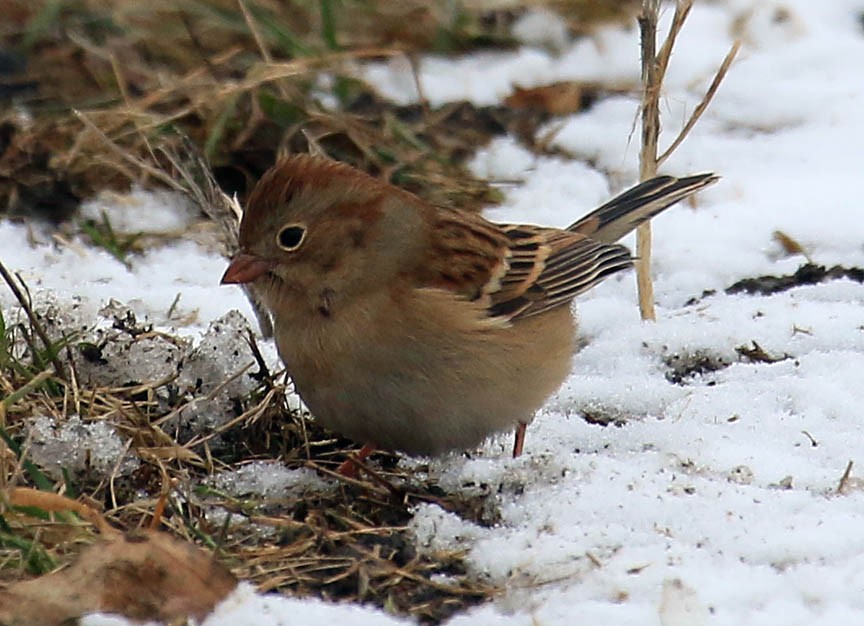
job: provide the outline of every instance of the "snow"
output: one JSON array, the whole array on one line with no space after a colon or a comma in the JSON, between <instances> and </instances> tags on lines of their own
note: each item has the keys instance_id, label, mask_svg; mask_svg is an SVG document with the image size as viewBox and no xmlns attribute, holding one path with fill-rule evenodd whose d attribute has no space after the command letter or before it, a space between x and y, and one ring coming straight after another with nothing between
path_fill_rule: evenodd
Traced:
<instances>
[{"instance_id":1,"label":"snow","mask_svg":"<svg viewBox=\"0 0 864 626\"><path fill-rule=\"evenodd\" d=\"M307 492L320 492L326 490L331 484L318 477L311 469L289 469L280 463L265 461L253 461L233 470L222 472L213 477L212 483L215 488L234 496L239 497L252 493L263 497L284 498L290 496L301 496Z\"/></svg>"},{"instance_id":2,"label":"snow","mask_svg":"<svg viewBox=\"0 0 864 626\"><path fill-rule=\"evenodd\" d=\"M251 586L242 584L224 601L205 622L206 626L235 626L243 624L338 624L342 626L406 626L410 621L389 616L382 612L352 605L336 605L313 599L302 600L275 596L263 596L255 594Z\"/></svg>"},{"instance_id":3,"label":"snow","mask_svg":"<svg viewBox=\"0 0 864 626\"><path fill-rule=\"evenodd\" d=\"M861 0L763 2L758 0L697 3L676 47L664 96L662 147L670 144L737 35L745 41L743 49L702 120L661 170L678 175L713 170L724 178L690 205L676 207L654 221L657 323L639 322L632 276L614 277L578 301L584 347L573 359L573 374L530 425L524 457L510 459L507 438L490 440L471 460L456 454L432 462L431 469L445 491L470 493L479 484L493 485L502 521L490 530L428 504L417 508L412 524L419 550L466 549L469 572L504 589L499 598L448 620L448 626L568 626L573 623L666 626L769 626L864 623L864 496L858 474L864 400L864 286L845 279L764 296L726 295L723 289L743 277L794 272L804 258L786 254L771 236L778 229L799 241L817 263L864 267L864 225L859 188L864 140L864 37ZM27 247L24 226L0 223L0 256L38 290L97 309L114 297L157 324L170 324L165 314L178 293L183 313L198 312L191 335L234 308L253 319L240 290L216 286L226 262L191 243L175 243L132 258L130 269L102 252L54 243L37 231L38 246ZM508 199L489 214L497 220L565 225L637 179L638 133L637 97L621 95L602 100L590 110L549 124L555 146L574 159L533 157L511 138L500 138L474 156L475 172L502 183ZM574 78L636 82L638 75L638 32L612 27L566 45L560 53L531 47L454 59L422 58L419 76L432 105L464 98L480 105L497 104L514 89ZM362 626L411 623L371 608L258 595L244 584L204 624L332 623ZM406 103L417 98L408 64L400 61L365 65L361 73L389 98ZM317 488L308 476L297 475L256 464L250 475L219 479L269 493L275 486ZM728 366L669 383L670 364L701 356ZM777 363L751 363L736 352L757 342ZM624 423L602 427L582 420L585 412L617 417ZM848 460L857 461L847 491L836 493ZM10 294L0 289L0 304L11 306ZM537 34L529 21L524 38ZM110 623L93 616L85 624Z\"/></svg>"},{"instance_id":4,"label":"snow","mask_svg":"<svg viewBox=\"0 0 864 626\"><path fill-rule=\"evenodd\" d=\"M127 446L123 439L105 422L82 422L79 416L72 416L61 424L53 417L43 415L34 417L29 428L30 438L30 459L56 479L63 479L63 469L73 472L95 471L106 473L119 469L119 465L123 464L122 473L130 471L138 465L131 457L125 457Z\"/></svg>"},{"instance_id":5,"label":"snow","mask_svg":"<svg viewBox=\"0 0 864 626\"><path fill-rule=\"evenodd\" d=\"M167 247L155 247L132 259L131 269L102 249L86 247L78 241L63 245L37 230L30 233L25 225L0 221L0 252L3 261L10 270L18 271L31 289L50 294L58 300L82 299L82 306L92 316L112 298L131 308L139 320L157 324L169 325L168 313L179 293L180 299L173 309L174 318L196 318L203 326L232 309L238 309L250 320L255 316L240 290L218 288L220 278L225 268L225 260L214 252L208 252L191 241L182 241ZM9 291L3 288L0 292L0 305L9 306L14 301ZM28 245L31 233L35 241L34 245Z\"/></svg>"},{"instance_id":6,"label":"snow","mask_svg":"<svg viewBox=\"0 0 864 626\"><path fill-rule=\"evenodd\" d=\"M124 196L113 192L104 192L95 198L82 204L80 212L82 218L100 222L107 218L114 232L126 234L146 233L151 234L160 234L182 232L184 228L190 225L194 216L194 209L182 196L166 191L150 192L137 188Z\"/></svg>"}]
</instances>

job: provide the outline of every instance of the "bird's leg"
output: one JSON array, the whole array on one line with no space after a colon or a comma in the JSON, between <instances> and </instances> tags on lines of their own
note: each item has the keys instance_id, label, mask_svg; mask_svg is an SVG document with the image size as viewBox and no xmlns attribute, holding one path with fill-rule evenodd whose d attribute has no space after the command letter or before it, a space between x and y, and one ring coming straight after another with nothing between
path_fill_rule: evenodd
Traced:
<instances>
[{"instance_id":1,"label":"bird's leg","mask_svg":"<svg viewBox=\"0 0 864 626\"><path fill-rule=\"evenodd\" d=\"M518 423L515 433L515 438L512 457L517 458L522 454L524 445L527 423L523 422Z\"/></svg>"},{"instance_id":2,"label":"bird's leg","mask_svg":"<svg viewBox=\"0 0 864 626\"><path fill-rule=\"evenodd\" d=\"M358 463L364 460L377 449L375 444L367 443L355 454L349 454L345 461L337 468L337 472L342 475L351 478L356 478L359 467Z\"/></svg>"}]
</instances>

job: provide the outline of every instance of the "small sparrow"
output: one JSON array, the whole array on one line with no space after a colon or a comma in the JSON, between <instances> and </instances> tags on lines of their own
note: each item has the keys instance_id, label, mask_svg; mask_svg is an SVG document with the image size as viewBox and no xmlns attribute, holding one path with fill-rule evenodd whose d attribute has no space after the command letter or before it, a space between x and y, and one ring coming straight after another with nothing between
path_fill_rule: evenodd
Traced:
<instances>
[{"instance_id":1,"label":"small sparrow","mask_svg":"<svg viewBox=\"0 0 864 626\"><path fill-rule=\"evenodd\" d=\"M278 351L301 397L321 425L364 444L361 459L377 447L418 455L435 455L476 446L491 434L516 427L515 457L521 452L526 423L569 375L576 325L571 300L634 262L628 249L614 242L666 208L718 179L709 173L679 179L662 175L633 187L564 230L530 225L495 224L474 213L433 205L401 189L341 163L300 154L280 161L261 177L248 200L239 231L240 251L232 260L220 282L250 284L272 314Z\"/></svg>"}]
</instances>

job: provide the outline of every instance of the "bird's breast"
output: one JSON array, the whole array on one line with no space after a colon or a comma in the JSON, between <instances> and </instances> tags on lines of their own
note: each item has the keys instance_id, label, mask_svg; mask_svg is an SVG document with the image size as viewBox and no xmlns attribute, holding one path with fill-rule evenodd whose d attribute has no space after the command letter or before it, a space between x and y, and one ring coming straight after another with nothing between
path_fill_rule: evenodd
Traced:
<instances>
[{"instance_id":1,"label":"bird's breast","mask_svg":"<svg viewBox=\"0 0 864 626\"><path fill-rule=\"evenodd\" d=\"M475 445L489 434L531 419L531 415L560 384L568 372L573 340L573 319L566 306L513 324L489 322L476 303L466 302L444 291L424 289L400 298L371 297L353 307L335 308L329 317L307 315L305 319L276 319L276 334L279 351L301 397L322 424L353 439L415 454L434 454Z\"/></svg>"}]
</instances>

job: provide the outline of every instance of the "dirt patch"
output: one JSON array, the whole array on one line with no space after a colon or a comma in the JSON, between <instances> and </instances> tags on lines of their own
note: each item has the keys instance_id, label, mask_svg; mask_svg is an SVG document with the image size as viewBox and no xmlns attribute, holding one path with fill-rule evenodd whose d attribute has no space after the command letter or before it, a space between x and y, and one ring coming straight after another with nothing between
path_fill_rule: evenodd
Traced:
<instances>
[{"instance_id":1,"label":"dirt patch","mask_svg":"<svg viewBox=\"0 0 864 626\"><path fill-rule=\"evenodd\" d=\"M0 318L0 384L4 388L3 425L0 429L0 496L5 484L26 485L55 493L80 494L118 529L130 532L155 520L173 536L209 549L239 578L253 582L263 591L369 604L434 625L499 592L467 568L464 551L419 551L411 525L416 505L430 502L476 526L489 527L500 522L494 489L465 495L443 491L425 465L403 467L398 457L380 453L371 458L374 478L357 481L336 476L332 470L356 448L351 441L335 437L290 404L280 373L268 371L257 359L243 322L231 314L213 323L198 346L141 325L116 302L102 312L116 322L108 327L54 304L15 324ZM0 498L0 581L24 581L74 561L83 547L99 541L92 528L68 517L49 520L50 513L4 508ZM272 493L231 494L212 487L212 478L243 468L251 460L270 461L287 473L297 470L315 478L312 488L297 494L281 488Z\"/></svg>"},{"instance_id":2,"label":"dirt patch","mask_svg":"<svg viewBox=\"0 0 864 626\"><path fill-rule=\"evenodd\" d=\"M721 356L704 351L697 350L691 353L671 354L664 357L663 361L667 368L666 379L671 383L679 385L689 384L697 377L724 369L730 365L731 361Z\"/></svg>"},{"instance_id":3,"label":"dirt patch","mask_svg":"<svg viewBox=\"0 0 864 626\"><path fill-rule=\"evenodd\" d=\"M836 265L830 268L823 266L809 263L801 266L794 274L777 276L771 275L743 279L728 287L724 292L728 294L745 293L753 295L768 295L788 290L800 286L816 284L833 280L847 279L864 284L864 269L855 267L847 267Z\"/></svg>"}]
</instances>

